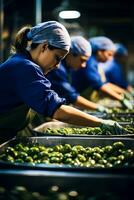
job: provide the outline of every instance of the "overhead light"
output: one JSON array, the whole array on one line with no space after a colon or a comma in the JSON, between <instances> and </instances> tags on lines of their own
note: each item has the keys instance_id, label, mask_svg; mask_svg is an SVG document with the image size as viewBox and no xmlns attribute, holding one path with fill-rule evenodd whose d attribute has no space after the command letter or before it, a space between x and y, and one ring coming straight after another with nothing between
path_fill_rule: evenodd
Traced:
<instances>
[{"instance_id":1,"label":"overhead light","mask_svg":"<svg viewBox=\"0 0 134 200\"><path fill-rule=\"evenodd\" d=\"M71 10L65 10L67 11L63 11L59 12L59 17L63 19L74 19L79 18L81 14L80 13L79 11Z\"/></svg>"}]
</instances>

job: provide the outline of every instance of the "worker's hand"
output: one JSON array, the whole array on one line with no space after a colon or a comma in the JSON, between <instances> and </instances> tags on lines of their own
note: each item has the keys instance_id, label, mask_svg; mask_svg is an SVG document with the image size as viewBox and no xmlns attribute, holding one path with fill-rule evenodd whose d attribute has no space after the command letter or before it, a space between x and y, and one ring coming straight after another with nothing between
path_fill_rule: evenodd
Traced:
<instances>
[{"instance_id":1,"label":"worker's hand","mask_svg":"<svg viewBox=\"0 0 134 200\"><path fill-rule=\"evenodd\" d=\"M132 96L133 98L134 96L134 89L133 87L130 93Z\"/></svg>"},{"instance_id":2,"label":"worker's hand","mask_svg":"<svg viewBox=\"0 0 134 200\"><path fill-rule=\"evenodd\" d=\"M105 107L101 105L98 105L97 107L97 111L105 113L108 113L108 109Z\"/></svg>"},{"instance_id":3,"label":"worker's hand","mask_svg":"<svg viewBox=\"0 0 134 200\"><path fill-rule=\"evenodd\" d=\"M130 101L124 97L123 98L121 101L122 106L125 108L129 109L133 109L133 107Z\"/></svg>"},{"instance_id":4,"label":"worker's hand","mask_svg":"<svg viewBox=\"0 0 134 200\"><path fill-rule=\"evenodd\" d=\"M112 134L116 135L120 135L124 134L124 128L117 123L116 121L110 120L103 120L101 126L99 127L103 130L101 131L108 131Z\"/></svg>"},{"instance_id":5,"label":"worker's hand","mask_svg":"<svg viewBox=\"0 0 134 200\"><path fill-rule=\"evenodd\" d=\"M124 95L125 98L129 100L133 100L133 97L131 93L127 92L125 92Z\"/></svg>"}]
</instances>

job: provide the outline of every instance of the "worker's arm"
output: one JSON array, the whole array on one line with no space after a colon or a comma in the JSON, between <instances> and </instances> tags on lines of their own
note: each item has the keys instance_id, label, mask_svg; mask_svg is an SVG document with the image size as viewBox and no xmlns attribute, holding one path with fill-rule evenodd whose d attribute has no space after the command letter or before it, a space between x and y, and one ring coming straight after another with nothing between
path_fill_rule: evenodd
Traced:
<instances>
[{"instance_id":1,"label":"worker's arm","mask_svg":"<svg viewBox=\"0 0 134 200\"><path fill-rule=\"evenodd\" d=\"M107 83L114 91L120 94L124 94L126 91L126 90L112 83Z\"/></svg>"},{"instance_id":2,"label":"worker's arm","mask_svg":"<svg viewBox=\"0 0 134 200\"><path fill-rule=\"evenodd\" d=\"M100 89L102 92L106 93L112 97L120 101L121 99L122 101L123 97L121 94L119 94L112 89L109 84L110 83L107 83L103 85Z\"/></svg>"},{"instance_id":3,"label":"worker's arm","mask_svg":"<svg viewBox=\"0 0 134 200\"><path fill-rule=\"evenodd\" d=\"M85 98L81 96L78 96L75 103L73 105L81 109L91 110L95 110L101 112L107 112L107 108L101 105L100 105L88 100Z\"/></svg>"},{"instance_id":4,"label":"worker's arm","mask_svg":"<svg viewBox=\"0 0 134 200\"><path fill-rule=\"evenodd\" d=\"M74 106L76 106L82 109L92 110L96 110L98 106L96 103L92 102L81 96L78 96L74 104Z\"/></svg>"},{"instance_id":5,"label":"worker's arm","mask_svg":"<svg viewBox=\"0 0 134 200\"><path fill-rule=\"evenodd\" d=\"M79 110L69 106L63 105L61 107L57 109L53 116L53 118L58 120L61 121L77 125L84 126L92 126L90 127L100 126L103 120L98 118L85 113Z\"/></svg>"},{"instance_id":6,"label":"worker's arm","mask_svg":"<svg viewBox=\"0 0 134 200\"><path fill-rule=\"evenodd\" d=\"M117 122L110 120L104 120L87 114L72 107L64 105L63 105L59 107L54 114L53 117L54 118L61 121L66 122L77 125L83 126L87 126L94 127L99 126L102 130L109 131L114 134L121 134L123 133L123 129Z\"/></svg>"}]
</instances>

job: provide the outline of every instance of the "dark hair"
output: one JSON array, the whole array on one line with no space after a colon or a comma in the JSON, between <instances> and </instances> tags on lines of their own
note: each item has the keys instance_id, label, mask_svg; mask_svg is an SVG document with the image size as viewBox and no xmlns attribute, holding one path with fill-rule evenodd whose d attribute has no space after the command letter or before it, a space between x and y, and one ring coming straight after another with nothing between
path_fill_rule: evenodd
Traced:
<instances>
[{"instance_id":1,"label":"dark hair","mask_svg":"<svg viewBox=\"0 0 134 200\"><path fill-rule=\"evenodd\" d=\"M27 27L22 27L24 28L20 29L16 36L15 40L14 45L11 49L12 53L18 52L16 53L22 53L26 51L27 44L29 40L27 37L27 33L29 32L31 28L30 26L25 26Z\"/></svg>"}]
</instances>

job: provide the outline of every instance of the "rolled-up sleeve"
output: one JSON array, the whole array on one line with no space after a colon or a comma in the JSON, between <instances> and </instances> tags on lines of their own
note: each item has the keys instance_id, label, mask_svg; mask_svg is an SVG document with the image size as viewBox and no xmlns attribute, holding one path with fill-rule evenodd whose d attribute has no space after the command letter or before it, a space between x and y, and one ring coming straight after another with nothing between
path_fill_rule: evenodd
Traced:
<instances>
[{"instance_id":1,"label":"rolled-up sleeve","mask_svg":"<svg viewBox=\"0 0 134 200\"><path fill-rule=\"evenodd\" d=\"M21 100L31 108L35 110L37 112L44 115L45 116L49 116L51 117L58 108L63 104L65 104L65 100L64 98L60 98L56 92L51 89L51 84L47 78L43 75L43 73L40 68L39 68L35 65L27 64L26 66L20 67L20 69L14 71L17 73L13 74L13 78L15 83L14 87L15 91Z\"/></svg>"}]
</instances>

